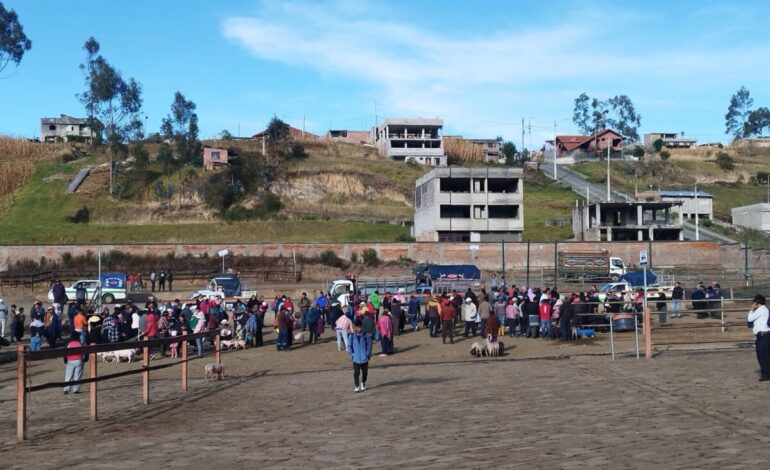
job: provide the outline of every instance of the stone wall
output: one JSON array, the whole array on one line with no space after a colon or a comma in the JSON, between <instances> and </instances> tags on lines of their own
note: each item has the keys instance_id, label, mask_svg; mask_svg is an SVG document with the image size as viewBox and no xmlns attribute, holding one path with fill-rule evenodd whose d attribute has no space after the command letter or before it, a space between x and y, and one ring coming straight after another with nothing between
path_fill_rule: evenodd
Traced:
<instances>
[{"instance_id":1,"label":"stone wall","mask_svg":"<svg viewBox=\"0 0 770 470\"><path fill-rule=\"evenodd\" d=\"M500 243L454 243L409 242L405 243L346 243L334 244L320 243L298 244L123 244L97 245L34 245L0 246L0 270L4 270L17 261L28 259L37 261L44 257L48 259L58 259L67 251L75 257L88 251L106 253L115 249L129 254L165 256L170 253L178 256L206 253L214 258L220 250L227 249L234 255L246 255L276 257L291 257L294 252L297 256L316 257L326 250L332 250L345 260L354 252L360 253L366 248L375 248L381 260L390 261L408 258L417 262L428 262L440 264L458 264L475 263L482 269L489 270L500 269L502 247ZM653 265L659 267L690 267L695 266L725 269L743 269L744 257L741 247L737 245L721 245L709 241L693 242L663 241L653 243L649 256ZM614 256L619 256L628 264L637 264L639 250L648 249L648 242L531 242L529 246L530 266L552 268L554 263L554 251L598 251L606 249ZM528 242L506 242L505 247L506 269L521 269L526 267ZM751 250L749 258L750 269L770 270L770 258L766 252Z\"/></svg>"}]
</instances>

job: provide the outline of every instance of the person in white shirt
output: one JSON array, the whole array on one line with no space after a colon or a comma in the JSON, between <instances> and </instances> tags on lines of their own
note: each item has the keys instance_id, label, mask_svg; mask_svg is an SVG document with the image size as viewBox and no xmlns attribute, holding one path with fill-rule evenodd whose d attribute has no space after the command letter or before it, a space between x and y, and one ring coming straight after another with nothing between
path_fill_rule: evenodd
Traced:
<instances>
[{"instance_id":1,"label":"person in white shirt","mask_svg":"<svg viewBox=\"0 0 770 470\"><path fill-rule=\"evenodd\" d=\"M747 320L752 326L753 332L756 337L755 344L755 348L757 359L760 365L761 373L760 381L770 381L770 326L768 320L770 314L766 305L766 300L763 295L757 294L753 300L752 305L752 310L749 312Z\"/></svg>"}]
</instances>

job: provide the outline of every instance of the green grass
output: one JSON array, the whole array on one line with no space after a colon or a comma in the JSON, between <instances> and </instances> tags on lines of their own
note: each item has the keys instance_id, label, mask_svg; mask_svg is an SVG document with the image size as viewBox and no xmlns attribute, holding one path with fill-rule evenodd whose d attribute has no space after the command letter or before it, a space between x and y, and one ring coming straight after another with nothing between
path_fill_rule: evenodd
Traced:
<instances>
[{"instance_id":1,"label":"green grass","mask_svg":"<svg viewBox=\"0 0 770 470\"><path fill-rule=\"evenodd\" d=\"M396 225L362 222L266 220L241 222L229 224L221 221L189 224L150 224L146 225L98 224L71 224L66 219L84 204L88 207L93 217L101 212L114 211L114 206L122 203L109 201L106 197L92 198L79 194L63 194L69 179L47 182L42 180L58 172L73 176L81 165L49 164L40 166L31 180L17 195L17 204L2 216L0 227L0 244L66 243L87 243L216 242L275 242L394 241L409 235L409 228Z\"/></svg>"},{"instance_id":2,"label":"green grass","mask_svg":"<svg viewBox=\"0 0 770 470\"><path fill-rule=\"evenodd\" d=\"M584 201L583 197L562 186L555 183L538 173L529 173L525 174L524 199L524 217L525 221L523 239L542 241L565 240L573 237L571 221L568 225L548 226L545 221L550 218L571 218L571 212L576 200Z\"/></svg>"}]
</instances>

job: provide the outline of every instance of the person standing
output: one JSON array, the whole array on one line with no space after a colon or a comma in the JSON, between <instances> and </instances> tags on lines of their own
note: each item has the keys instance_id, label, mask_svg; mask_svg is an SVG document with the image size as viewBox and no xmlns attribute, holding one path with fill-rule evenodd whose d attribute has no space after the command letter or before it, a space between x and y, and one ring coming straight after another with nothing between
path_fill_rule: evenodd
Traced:
<instances>
[{"instance_id":1,"label":"person standing","mask_svg":"<svg viewBox=\"0 0 770 470\"><path fill-rule=\"evenodd\" d=\"M12 332L16 342L21 343L23 338L25 322L26 318L24 314L24 307L20 307L14 312L13 328ZM11 310L14 310L13 305Z\"/></svg>"},{"instance_id":2,"label":"person standing","mask_svg":"<svg viewBox=\"0 0 770 470\"><path fill-rule=\"evenodd\" d=\"M66 289L59 279L56 279L52 287L52 291L54 303L58 304L63 307L67 301Z\"/></svg>"},{"instance_id":3,"label":"person standing","mask_svg":"<svg viewBox=\"0 0 770 470\"><path fill-rule=\"evenodd\" d=\"M81 282L76 285L76 290L75 294L76 300L76 307L81 308L85 305L87 297L87 292L85 283Z\"/></svg>"},{"instance_id":4,"label":"person standing","mask_svg":"<svg viewBox=\"0 0 770 470\"><path fill-rule=\"evenodd\" d=\"M86 344L87 340L87 320L85 315L82 309L78 308L71 324L70 325L71 330L74 329L74 332L78 334L81 344Z\"/></svg>"},{"instance_id":5,"label":"person standing","mask_svg":"<svg viewBox=\"0 0 770 470\"><path fill-rule=\"evenodd\" d=\"M489 300L488 296L484 296L478 307L478 314L481 322L480 329L480 335L485 336L486 324L489 320L492 313L492 309Z\"/></svg>"},{"instance_id":6,"label":"person standing","mask_svg":"<svg viewBox=\"0 0 770 470\"><path fill-rule=\"evenodd\" d=\"M372 344L370 336L363 330L361 319L356 319L354 325L354 330L351 334L347 342L347 352L351 357L353 364L355 392L366 391L366 383L368 376L368 363L371 356L372 348Z\"/></svg>"},{"instance_id":7,"label":"person standing","mask_svg":"<svg viewBox=\"0 0 770 470\"><path fill-rule=\"evenodd\" d=\"M572 323L575 311L574 304L573 305L574 297L569 295L565 300L560 309L560 317L559 321L560 333L560 341L566 341L571 339Z\"/></svg>"},{"instance_id":8,"label":"person standing","mask_svg":"<svg viewBox=\"0 0 770 470\"><path fill-rule=\"evenodd\" d=\"M48 345L52 348L56 347L57 342L61 337L62 326L59 314L56 308L50 307L46 310L48 315L50 312L50 319L48 316L45 326L45 333Z\"/></svg>"},{"instance_id":9,"label":"person standing","mask_svg":"<svg viewBox=\"0 0 770 470\"><path fill-rule=\"evenodd\" d=\"M464 305L462 307L463 315L463 319L465 322L465 327L463 336L467 338L472 330L472 336L476 336L477 331L476 326L476 322L478 317L478 313L475 305L470 297L466 297Z\"/></svg>"},{"instance_id":10,"label":"person standing","mask_svg":"<svg viewBox=\"0 0 770 470\"><path fill-rule=\"evenodd\" d=\"M491 315L485 324L484 337L491 343L497 342L497 340L500 328L500 323L496 315Z\"/></svg>"},{"instance_id":11,"label":"person standing","mask_svg":"<svg viewBox=\"0 0 770 470\"><path fill-rule=\"evenodd\" d=\"M545 297L541 301L539 305L540 333L542 338L549 341L551 335L551 319L552 309L551 305Z\"/></svg>"},{"instance_id":12,"label":"person standing","mask_svg":"<svg viewBox=\"0 0 770 470\"><path fill-rule=\"evenodd\" d=\"M430 337L434 337L438 336L438 332L440 319L440 313L441 307L436 297L432 297L428 303L426 307L426 317L428 321Z\"/></svg>"},{"instance_id":13,"label":"person standing","mask_svg":"<svg viewBox=\"0 0 770 470\"><path fill-rule=\"evenodd\" d=\"M442 340L443 344L446 344L446 339L448 335L451 343L449 344L453 344L454 330L455 308L451 303L442 308L440 313L442 333Z\"/></svg>"},{"instance_id":14,"label":"person standing","mask_svg":"<svg viewBox=\"0 0 770 470\"><path fill-rule=\"evenodd\" d=\"M151 291L151 292L155 292L157 276L155 271L154 270L150 273Z\"/></svg>"},{"instance_id":15,"label":"person standing","mask_svg":"<svg viewBox=\"0 0 770 470\"><path fill-rule=\"evenodd\" d=\"M766 303L765 297L758 293L754 298L752 303L751 310L748 315L747 320L752 325L752 329L755 336L755 350L758 362L760 366L760 381L770 381L770 315Z\"/></svg>"},{"instance_id":16,"label":"person standing","mask_svg":"<svg viewBox=\"0 0 770 470\"><path fill-rule=\"evenodd\" d=\"M345 315L340 315L337 319L335 323L335 328L337 343L338 351L343 351L342 346L343 340L345 345L345 350L347 351L349 347L348 341L349 335L352 331L352 324L350 319Z\"/></svg>"},{"instance_id":17,"label":"person standing","mask_svg":"<svg viewBox=\"0 0 770 470\"><path fill-rule=\"evenodd\" d=\"M170 293L173 289L173 273L171 269L167 269L166 272L166 281L168 285L168 290Z\"/></svg>"},{"instance_id":18,"label":"person standing","mask_svg":"<svg viewBox=\"0 0 770 470\"><path fill-rule=\"evenodd\" d=\"M166 276L165 271L161 270L158 277L159 290L163 292L165 292L165 288Z\"/></svg>"},{"instance_id":19,"label":"person standing","mask_svg":"<svg viewBox=\"0 0 770 470\"><path fill-rule=\"evenodd\" d=\"M419 325L421 305L420 299L419 299L414 295L412 295L408 303L408 315L409 323L412 325L413 331L419 331Z\"/></svg>"},{"instance_id":20,"label":"person standing","mask_svg":"<svg viewBox=\"0 0 770 470\"><path fill-rule=\"evenodd\" d=\"M289 315L285 308L280 308L275 320L275 324L278 330L278 336L276 344L277 351L289 351L289 321L290 323Z\"/></svg>"},{"instance_id":21,"label":"person standing","mask_svg":"<svg viewBox=\"0 0 770 470\"><path fill-rule=\"evenodd\" d=\"M386 313L381 315L377 323L377 329L381 338L380 340L381 344L382 352L379 356L386 356L392 354L392 345L393 331L391 317Z\"/></svg>"},{"instance_id":22,"label":"person standing","mask_svg":"<svg viewBox=\"0 0 770 470\"><path fill-rule=\"evenodd\" d=\"M4 299L0 298L0 337L6 337L6 329L8 322L8 308L4 301Z\"/></svg>"},{"instance_id":23,"label":"person standing","mask_svg":"<svg viewBox=\"0 0 770 470\"><path fill-rule=\"evenodd\" d=\"M682 303L685 294L680 282L676 282L674 288L672 292L672 300L671 305L672 313L671 318L681 318L681 311Z\"/></svg>"},{"instance_id":24,"label":"person standing","mask_svg":"<svg viewBox=\"0 0 770 470\"><path fill-rule=\"evenodd\" d=\"M81 380L83 369L83 365L88 359L88 354L69 354L64 357L65 369L65 384ZM67 348L77 348L83 345L78 334L73 333L70 340L67 345ZM63 389L64 394L73 393L80 393L80 384L75 384L73 385L66 385Z\"/></svg>"}]
</instances>

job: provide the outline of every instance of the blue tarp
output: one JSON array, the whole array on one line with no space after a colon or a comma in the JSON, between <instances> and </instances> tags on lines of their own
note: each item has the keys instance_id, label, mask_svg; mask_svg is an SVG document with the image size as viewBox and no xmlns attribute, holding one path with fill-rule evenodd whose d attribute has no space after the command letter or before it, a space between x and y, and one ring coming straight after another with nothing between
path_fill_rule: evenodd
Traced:
<instances>
[{"instance_id":1,"label":"blue tarp","mask_svg":"<svg viewBox=\"0 0 770 470\"><path fill-rule=\"evenodd\" d=\"M480 275L481 273L478 267L474 265L430 265L426 266L430 279L456 279L475 280L480 279Z\"/></svg>"},{"instance_id":2,"label":"blue tarp","mask_svg":"<svg viewBox=\"0 0 770 470\"><path fill-rule=\"evenodd\" d=\"M633 287L641 287L645 285L644 278L644 271L640 271L636 272L630 272L624 275L621 279L629 284ZM657 284L657 277L651 270L647 270L647 284L648 286Z\"/></svg>"}]
</instances>

